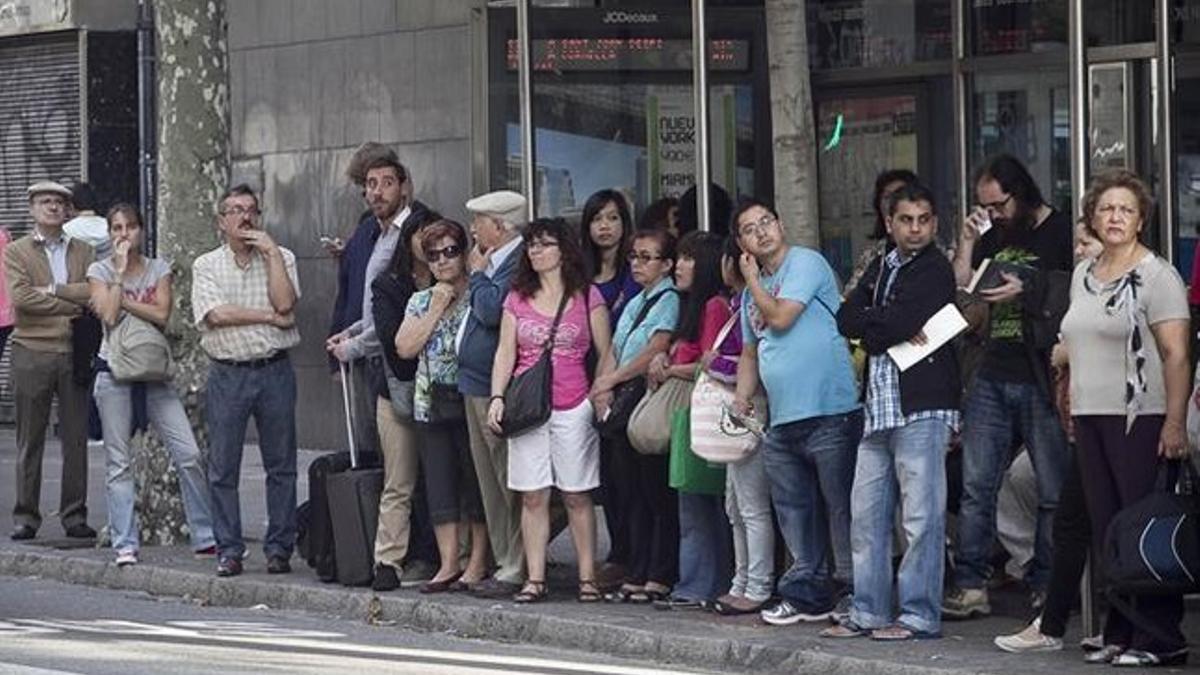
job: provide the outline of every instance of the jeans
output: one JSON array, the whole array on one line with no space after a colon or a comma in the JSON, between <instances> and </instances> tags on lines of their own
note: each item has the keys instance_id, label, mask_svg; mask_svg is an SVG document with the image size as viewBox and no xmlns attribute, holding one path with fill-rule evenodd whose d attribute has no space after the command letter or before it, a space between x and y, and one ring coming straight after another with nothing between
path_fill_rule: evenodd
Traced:
<instances>
[{"instance_id":1,"label":"jeans","mask_svg":"<svg viewBox=\"0 0 1200 675\"><path fill-rule=\"evenodd\" d=\"M135 507L135 485L129 446L133 416L132 392L134 385L117 381L107 372L99 372L94 385L94 396L100 413L107 460L106 489L108 516L113 548L119 551L139 548L139 533ZM206 480L199 449L181 401L169 383L147 382L145 386L147 410L150 422L168 450L178 474L184 509L193 549L199 551L215 544Z\"/></svg>"},{"instance_id":2,"label":"jeans","mask_svg":"<svg viewBox=\"0 0 1200 675\"><path fill-rule=\"evenodd\" d=\"M723 593L730 563L730 528L723 512L723 497L718 495L693 494L678 492L679 530L679 578L672 595L678 598L701 601L713 601Z\"/></svg>"},{"instance_id":3,"label":"jeans","mask_svg":"<svg viewBox=\"0 0 1200 675\"><path fill-rule=\"evenodd\" d=\"M735 565L734 575L731 581L729 593L757 602L768 600L774 591L775 536L770 497L770 488L764 466L763 452L759 451L740 462L727 465L725 505L732 531Z\"/></svg>"},{"instance_id":4,"label":"jeans","mask_svg":"<svg viewBox=\"0 0 1200 675\"><path fill-rule=\"evenodd\" d=\"M963 455L963 495L959 518L958 551L955 562L955 583L961 588L983 588L990 572L988 563L995 535L997 497L1004 473L1011 460L1014 432L1024 441L1037 477L1038 509L1034 556L1025 579L1033 589L1043 589L1047 583L1052 552L1052 523L1069 456L1065 434L1051 402L1035 384L1002 382L978 376L970 387L963 405L962 437Z\"/></svg>"},{"instance_id":5,"label":"jeans","mask_svg":"<svg viewBox=\"0 0 1200 675\"><path fill-rule=\"evenodd\" d=\"M213 505L214 527L220 558L239 558L245 549L242 533L238 487L247 422L253 416L258 434L263 466L266 472L266 491L268 527L264 541L264 552L269 557L290 557L294 548L296 533L296 474L297 452L295 421L296 381L290 360L285 358L257 369L212 362L206 392L206 404L210 438L209 477Z\"/></svg>"},{"instance_id":6,"label":"jeans","mask_svg":"<svg viewBox=\"0 0 1200 675\"><path fill-rule=\"evenodd\" d=\"M778 589L780 595L802 611L821 612L829 610L835 603L836 586L851 583L853 573L850 540L850 497L855 468L855 452L863 431L863 415L861 409L846 413L811 418L772 427L763 440L765 468L771 482L771 495L784 540L794 559L793 565L780 579ZM829 560L831 547L834 565Z\"/></svg>"},{"instance_id":7,"label":"jeans","mask_svg":"<svg viewBox=\"0 0 1200 675\"><path fill-rule=\"evenodd\" d=\"M897 576L899 610L896 622L923 632L936 633L940 632L944 553L946 486L944 459L951 430L942 420L924 419L898 428L877 432L863 439L859 447L852 497L854 582L852 621L864 628L880 628L893 624L892 532L898 490L901 508L903 530L907 545Z\"/></svg>"}]
</instances>

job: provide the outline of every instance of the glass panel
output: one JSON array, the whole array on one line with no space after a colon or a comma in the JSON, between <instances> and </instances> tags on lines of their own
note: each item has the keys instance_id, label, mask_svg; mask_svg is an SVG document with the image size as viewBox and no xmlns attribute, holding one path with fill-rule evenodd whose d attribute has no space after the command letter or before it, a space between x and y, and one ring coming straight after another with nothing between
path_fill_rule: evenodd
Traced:
<instances>
[{"instance_id":1,"label":"glass panel","mask_svg":"<svg viewBox=\"0 0 1200 675\"><path fill-rule=\"evenodd\" d=\"M1173 116L1174 136L1176 198L1175 239L1176 258L1174 262L1184 276L1185 281L1190 281L1194 272L1194 257L1200 232L1200 62L1193 58L1177 58Z\"/></svg>"},{"instance_id":2,"label":"glass panel","mask_svg":"<svg viewBox=\"0 0 1200 675\"><path fill-rule=\"evenodd\" d=\"M1173 0L1171 12L1172 30L1172 39L1179 43L1194 45L1200 44L1200 0Z\"/></svg>"},{"instance_id":3,"label":"glass panel","mask_svg":"<svg viewBox=\"0 0 1200 675\"><path fill-rule=\"evenodd\" d=\"M807 3L811 69L832 69L910 64L914 62L947 59L951 57L951 6L949 0L811 0Z\"/></svg>"},{"instance_id":4,"label":"glass panel","mask_svg":"<svg viewBox=\"0 0 1200 675\"><path fill-rule=\"evenodd\" d=\"M1089 89L1089 168L1091 175L1109 168L1127 168L1131 159L1128 97L1129 64L1125 63L1093 65L1089 69L1090 84Z\"/></svg>"},{"instance_id":5,"label":"glass panel","mask_svg":"<svg viewBox=\"0 0 1200 675\"><path fill-rule=\"evenodd\" d=\"M986 158L997 153L1010 153L1024 162L1046 197L1056 208L1069 210L1071 201L1069 139L1069 81L1066 69L1048 69L1029 72L980 74L972 78L970 141L972 170Z\"/></svg>"},{"instance_id":6,"label":"glass panel","mask_svg":"<svg viewBox=\"0 0 1200 675\"><path fill-rule=\"evenodd\" d=\"M1009 0L963 0L967 9L968 34L971 53L975 55L986 55L1066 50L1068 45L1068 9L1067 0L1023 0L1016 2Z\"/></svg>"},{"instance_id":7,"label":"glass panel","mask_svg":"<svg viewBox=\"0 0 1200 675\"><path fill-rule=\"evenodd\" d=\"M871 245L870 237L875 227L875 215L871 204L876 176L883 171L896 168L918 171L917 95L894 95L823 100L818 103L819 127L819 194L822 252L843 280L848 278L855 262L865 248Z\"/></svg>"},{"instance_id":8,"label":"glass panel","mask_svg":"<svg viewBox=\"0 0 1200 675\"><path fill-rule=\"evenodd\" d=\"M1155 3L1144 0L1086 0L1085 5L1084 17L1087 46L1108 46L1140 42L1151 42L1155 40L1154 27Z\"/></svg>"},{"instance_id":9,"label":"glass panel","mask_svg":"<svg viewBox=\"0 0 1200 675\"><path fill-rule=\"evenodd\" d=\"M695 182L695 118L691 85L626 82L621 84L547 83L537 79L534 85L535 152L537 159L537 213L546 216L578 216L587 197L599 189L612 188L624 190L638 210L661 197L677 197ZM734 197L754 193L754 159L751 86L747 85L715 85L710 87L710 158L712 179ZM519 189L521 156L515 95L504 126L507 174L492 183Z\"/></svg>"}]
</instances>

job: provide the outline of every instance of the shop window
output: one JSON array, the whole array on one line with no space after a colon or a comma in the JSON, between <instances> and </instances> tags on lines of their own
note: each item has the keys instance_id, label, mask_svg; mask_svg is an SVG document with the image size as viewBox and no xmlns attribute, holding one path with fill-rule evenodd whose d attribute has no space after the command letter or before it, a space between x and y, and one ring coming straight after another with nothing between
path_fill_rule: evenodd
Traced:
<instances>
[{"instance_id":1,"label":"shop window","mask_svg":"<svg viewBox=\"0 0 1200 675\"><path fill-rule=\"evenodd\" d=\"M1024 162L1046 198L1056 208L1069 210L1071 205L1069 106L1069 84L1067 70L1063 68L1027 72L981 73L971 79L971 172L988 157L1001 153L1011 154Z\"/></svg>"},{"instance_id":2,"label":"shop window","mask_svg":"<svg viewBox=\"0 0 1200 675\"><path fill-rule=\"evenodd\" d=\"M1102 46L1111 46L1130 43L1155 41L1155 3L1142 0L1090 0L1085 3L1084 20L1086 35L1086 43L1089 47Z\"/></svg>"},{"instance_id":3,"label":"shop window","mask_svg":"<svg viewBox=\"0 0 1200 675\"><path fill-rule=\"evenodd\" d=\"M822 100L818 104L819 128L818 161L822 251L843 280L848 278L855 262L865 249L873 244L870 237L876 226L872 200L876 175L890 169L918 170L918 97L914 95L893 95Z\"/></svg>"},{"instance_id":4,"label":"shop window","mask_svg":"<svg viewBox=\"0 0 1200 675\"><path fill-rule=\"evenodd\" d=\"M1066 50L1068 45L1068 0L1024 0L1017 2L1010 0L963 0L966 8L970 52L976 56Z\"/></svg>"},{"instance_id":5,"label":"shop window","mask_svg":"<svg viewBox=\"0 0 1200 675\"><path fill-rule=\"evenodd\" d=\"M951 7L949 0L810 0L807 5L811 68L819 70L902 65L917 62L948 59L952 56Z\"/></svg>"}]
</instances>

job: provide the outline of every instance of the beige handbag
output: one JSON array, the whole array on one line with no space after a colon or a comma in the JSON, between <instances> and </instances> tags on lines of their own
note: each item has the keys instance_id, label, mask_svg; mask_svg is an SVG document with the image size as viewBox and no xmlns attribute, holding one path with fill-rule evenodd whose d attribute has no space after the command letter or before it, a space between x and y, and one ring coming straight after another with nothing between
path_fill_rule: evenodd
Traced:
<instances>
[{"instance_id":1,"label":"beige handbag","mask_svg":"<svg viewBox=\"0 0 1200 675\"><path fill-rule=\"evenodd\" d=\"M116 326L111 329L108 335L108 363L113 379L124 382L163 381L170 379L172 374L172 359L169 344L164 334L154 325L127 312Z\"/></svg>"},{"instance_id":2,"label":"beige handbag","mask_svg":"<svg viewBox=\"0 0 1200 675\"><path fill-rule=\"evenodd\" d=\"M628 430L628 437L633 448L641 454L652 455L666 455L670 452L672 414L678 409L687 408L690 404L693 385L692 381L674 377L668 379L656 389L645 394L631 415Z\"/></svg>"}]
</instances>

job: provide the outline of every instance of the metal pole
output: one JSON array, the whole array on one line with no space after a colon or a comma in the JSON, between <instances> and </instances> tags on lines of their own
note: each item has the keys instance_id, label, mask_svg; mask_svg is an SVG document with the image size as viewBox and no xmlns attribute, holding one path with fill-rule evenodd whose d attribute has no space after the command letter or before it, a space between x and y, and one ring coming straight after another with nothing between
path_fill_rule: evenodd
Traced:
<instances>
[{"instance_id":1,"label":"metal pole","mask_svg":"<svg viewBox=\"0 0 1200 675\"><path fill-rule=\"evenodd\" d=\"M1083 7L1083 0L1071 0L1069 8L1069 42L1070 94L1070 142L1072 198L1071 207L1074 220L1081 216L1080 200L1085 191L1090 167L1088 144L1089 133L1087 109L1088 81L1088 69L1086 61ZM1090 617L1085 610L1084 617L1086 633Z\"/></svg>"},{"instance_id":2,"label":"metal pole","mask_svg":"<svg viewBox=\"0 0 1200 675\"><path fill-rule=\"evenodd\" d=\"M1070 144L1072 197L1071 206L1073 218L1077 219L1082 214L1080 201L1085 191L1090 167L1088 143L1089 133L1087 110L1088 76L1082 0L1070 0L1068 21L1069 41L1070 97ZM1086 565L1080 583L1081 619L1084 636L1089 637L1097 633L1091 566L1090 560Z\"/></svg>"},{"instance_id":3,"label":"metal pole","mask_svg":"<svg viewBox=\"0 0 1200 675\"><path fill-rule=\"evenodd\" d=\"M536 194L534 144L532 121L531 41L529 31L529 0L517 0L518 73L519 87L519 104L521 152L521 187L527 201L527 215L529 220L533 220L536 215Z\"/></svg>"},{"instance_id":4,"label":"metal pole","mask_svg":"<svg viewBox=\"0 0 1200 675\"><path fill-rule=\"evenodd\" d=\"M139 209L142 215L146 234L144 244L147 255L154 256L157 248L157 234L156 221L157 149L155 107L156 83L156 62L154 32L154 18L152 0L139 0L137 29L138 77L138 155L139 177Z\"/></svg>"},{"instance_id":5,"label":"metal pole","mask_svg":"<svg viewBox=\"0 0 1200 675\"><path fill-rule=\"evenodd\" d=\"M709 162L709 126L708 71L707 52L708 44L705 12L706 0L692 0L693 48L693 84L695 119L695 163L697 210L698 225L700 230L706 232L710 230L709 213L711 180Z\"/></svg>"},{"instance_id":6,"label":"metal pole","mask_svg":"<svg viewBox=\"0 0 1200 675\"><path fill-rule=\"evenodd\" d=\"M963 12L963 3L956 1L951 3L952 21L952 89L954 109L954 141L958 180L956 193L958 197L960 219L965 219L970 210L971 198L971 189L967 184L970 170L968 152L967 128L966 83L962 65L965 54L964 44L965 38Z\"/></svg>"},{"instance_id":7,"label":"metal pole","mask_svg":"<svg viewBox=\"0 0 1200 675\"><path fill-rule=\"evenodd\" d=\"M1161 178L1158 191L1158 207L1160 230L1160 254L1170 261L1174 261L1174 184L1172 111L1174 74L1170 40L1171 14L1171 0L1157 0L1157 10L1156 51L1158 64L1157 73L1157 83L1158 103L1156 112L1159 122L1158 126L1159 170Z\"/></svg>"}]
</instances>

